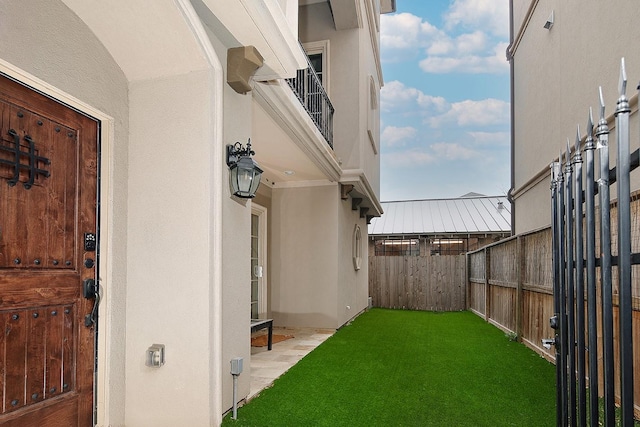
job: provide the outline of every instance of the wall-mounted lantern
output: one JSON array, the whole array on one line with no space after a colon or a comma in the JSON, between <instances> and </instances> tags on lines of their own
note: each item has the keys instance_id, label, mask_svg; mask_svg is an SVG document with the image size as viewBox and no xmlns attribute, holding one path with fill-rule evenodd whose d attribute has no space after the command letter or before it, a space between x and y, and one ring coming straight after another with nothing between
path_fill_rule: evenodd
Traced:
<instances>
[{"instance_id":1,"label":"wall-mounted lantern","mask_svg":"<svg viewBox=\"0 0 640 427\"><path fill-rule=\"evenodd\" d=\"M252 157L255 153L251 148L251 143L249 138L246 148L238 141L233 145L226 145L227 155L226 162L230 169L230 183L233 194L238 197L243 198L253 198L258 188L263 171L253 159Z\"/></svg>"}]
</instances>

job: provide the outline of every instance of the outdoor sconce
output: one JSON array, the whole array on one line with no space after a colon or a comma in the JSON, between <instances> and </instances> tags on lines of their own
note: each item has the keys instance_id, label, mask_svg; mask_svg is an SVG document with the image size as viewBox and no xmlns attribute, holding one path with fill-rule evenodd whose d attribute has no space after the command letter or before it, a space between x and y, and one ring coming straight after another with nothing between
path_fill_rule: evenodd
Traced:
<instances>
[{"instance_id":1,"label":"outdoor sconce","mask_svg":"<svg viewBox=\"0 0 640 427\"><path fill-rule=\"evenodd\" d=\"M250 138L245 148L239 141L232 145L226 145L227 154L226 162L230 169L230 183L233 195L242 198L253 198L258 188L263 171L253 159L251 156L256 154L251 148Z\"/></svg>"}]
</instances>

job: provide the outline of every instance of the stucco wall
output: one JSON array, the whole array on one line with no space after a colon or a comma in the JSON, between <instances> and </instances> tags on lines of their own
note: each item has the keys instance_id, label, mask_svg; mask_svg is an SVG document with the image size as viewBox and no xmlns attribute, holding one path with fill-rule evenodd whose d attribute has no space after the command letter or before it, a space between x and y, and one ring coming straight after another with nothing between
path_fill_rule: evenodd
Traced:
<instances>
[{"instance_id":1,"label":"stucco wall","mask_svg":"<svg viewBox=\"0 0 640 427\"><path fill-rule=\"evenodd\" d=\"M341 326L365 309L368 305L368 269L367 228L366 219L360 219L359 210L351 210L351 199L339 202L338 211L339 222L338 241L339 245L338 258L338 294L336 302L339 325ZM359 271L354 268L353 255L353 237L356 224L360 227L361 234L360 249L361 258Z\"/></svg>"},{"instance_id":2,"label":"stucco wall","mask_svg":"<svg viewBox=\"0 0 640 427\"><path fill-rule=\"evenodd\" d=\"M324 186L277 189L273 189L271 220L272 251L270 255L271 277L271 308L275 325L294 326L337 328L339 324L336 308L338 281L338 236L337 205L340 201L336 183Z\"/></svg>"},{"instance_id":3,"label":"stucco wall","mask_svg":"<svg viewBox=\"0 0 640 427\"><path fill-rule=\"evenodd\" d=\"M125 387L125 358L124 347L126 316L126 295L125 291L127 256L126 234L127 227L129 102L127 81L123 73L107 51L80 19L58 0L5 0L0 3L0 58L52 86L58 91L65 93L113 118L113 141L109 148L111 158L101 160L103 171L109 170L110 181L105 185L113 191L102 195L104 207L108 204L113 215L105 217L106 207L102 211L103 230L109 229L109 245L111 252L105 269L109 270L110 281L106 289L109 309L107 313L109 329L107 356L110 372L109 381L103 383L97 397L100 404L108 394L110 405L102 420L114 426L124 425ZM104 146L112 141L101 141Z\"/></svg>"},{"instance_id":4,"label":"stucco wall","mask_svg":"<svg viewBox=\"0 0 640 427\"><path fill-rule=\"evenodd\" d=\"M635 22L638 10L637 2L630 0L615 3L615 7L603 2L554 2L550 0L540 0L534 9L523 36L516 46L514 58L514 121L515 146L514 150L515 206L515 231L519 233L550 225L550 199L548 169L549 164L558 158L560 151L566 151L567 137L574 146L577 124L585 136L589 106L594 108L594 121L598 121L598 86L602 86L608 115L613 114L618 96L617 88L621 56L626 58L628 79L627 97L633 96L640 74L640 54L634 46L640 35L640 29ZM632 151L638 148L638 119L635 110L631 119ZM515 10L515 29L516 35L523 23L525 8L518 1ZM542 27L553 10L556 22L549 31ZM544 174L537 184L526 188L527 181L540 174ZM615 131L610 136L612 154L615 150ZM633 177L632 190L640 188L638 177ZM615 164L612 155L611 168Z\"/></svg>"},{"instance_id":5,"label":"stucco wall","mask_svg":"<svg viewBox=\"0 0 640 427\"><path fill-rule=\"evenodd\" d=\"M208 71L130 83L131 135L130 139L129 210L127 313L127 400L126 423L130 425L154 424L167 426L180 424L205 425L209 423L209 386L211 373L209 363L210 291L209 265L211 261L208 230L211 201L210 176L212 172L209 120L211 84ZM167 363L160 369L145 367L145 350L153 343L166 344ZM167 412L168 407L177 408Z\"/></svg>"}]
</instances>

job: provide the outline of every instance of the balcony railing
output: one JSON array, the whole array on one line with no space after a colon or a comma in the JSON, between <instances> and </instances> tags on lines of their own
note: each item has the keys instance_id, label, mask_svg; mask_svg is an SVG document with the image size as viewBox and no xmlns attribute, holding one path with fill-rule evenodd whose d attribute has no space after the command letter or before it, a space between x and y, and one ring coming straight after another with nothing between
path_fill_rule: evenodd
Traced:
<instances>
[{"instance_id":1,"label":"balcony railing","mask_svg":"<svg viewBox=\"0 0 640 427\"><path fill-rule=\"evenodd\" d=\"M308 68L302 70L298 70L295 78L287 79L288 83L319 130L328 144L333 150L333 119L334 109L324 88L312 65L307 57Z\"/></svg>"}]
</instances>

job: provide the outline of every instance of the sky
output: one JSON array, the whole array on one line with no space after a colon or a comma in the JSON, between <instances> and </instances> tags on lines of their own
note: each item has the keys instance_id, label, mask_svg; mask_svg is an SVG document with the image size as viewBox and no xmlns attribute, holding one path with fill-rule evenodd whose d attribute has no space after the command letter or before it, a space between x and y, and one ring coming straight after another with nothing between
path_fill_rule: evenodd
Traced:
<instances>
[{"instance_id":1,"label":"sky","mask_svg":"<svg viewBox=\"0 0 640 427\"><path fill-rule=\"evenodd\" d=\"M509 64L505 56L509 39L508 0L396 0L396 13L381 15L381 55L384 83L380 96L381 124L381 201L390 201L444 198L455 198L471 192L493 196L506 194L510 186L510 131Z\"/></svg>"}]
</instances>

